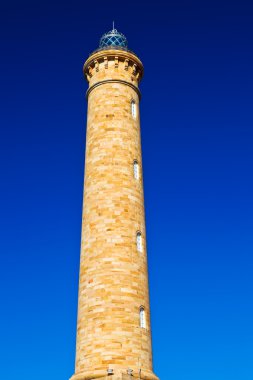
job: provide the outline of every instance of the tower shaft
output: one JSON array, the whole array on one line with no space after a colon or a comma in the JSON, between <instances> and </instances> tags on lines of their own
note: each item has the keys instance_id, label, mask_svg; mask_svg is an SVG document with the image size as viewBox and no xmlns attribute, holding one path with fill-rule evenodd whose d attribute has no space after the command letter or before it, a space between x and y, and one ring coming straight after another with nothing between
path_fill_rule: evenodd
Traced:
<instances>
[{"instance_id":1,"label":"tower shaft","mask_svg":"<svg viewBox=\"0 0 253 380\"><path fill-rule=\"evenodd\" d=\"M76 355L76 367L72 380L106 379L109 373L111 379L137 379L158 380L152 370L152 357L147 263L142 171L138 84L143 72L142 64L136 56L128 51L117 49L105 49L92 54L84 64L84 73L89 83L89 88L87 92L88 102L84 195L79 286Z\"/></svg>"}]
</instances>

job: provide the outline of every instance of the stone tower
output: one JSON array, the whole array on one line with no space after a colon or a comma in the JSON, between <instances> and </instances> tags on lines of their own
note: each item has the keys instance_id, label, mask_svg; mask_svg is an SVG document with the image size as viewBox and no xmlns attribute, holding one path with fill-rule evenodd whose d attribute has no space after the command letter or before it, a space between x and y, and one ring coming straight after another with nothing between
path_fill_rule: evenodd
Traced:
<instances>
[{"instance_id":1,"label":"stone tower","mask_svg":"<svg viewBox=\"0 0 253 380\"><path fill-rule=\"evenodd\" d=\"M158 380L152 369L152 357L146 243L143 190L139 108L140 92L138 86L143 74L143 65L137 56L128 50L126 38L115 29L101 37L99 48L90 55L84 65L84 74L89 84L87 94L88 104L85 173L79 290L75 373L70 380L86 380L97 379L122 380L135 379Z\"/></svg>"}]
</instances>

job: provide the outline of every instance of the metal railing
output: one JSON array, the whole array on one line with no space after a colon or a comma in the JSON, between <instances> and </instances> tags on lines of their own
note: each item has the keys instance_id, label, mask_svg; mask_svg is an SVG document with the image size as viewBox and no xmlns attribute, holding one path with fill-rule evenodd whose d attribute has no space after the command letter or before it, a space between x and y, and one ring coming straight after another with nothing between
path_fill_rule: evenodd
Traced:
<instances>
[{"instance_id":1,"label":"metal railing","mask_svg":"<svg viewBox=\"0 0 253 380\"><path fill-rule=\"evenodd\" d=\"M111 46L101 47L100 47L95 50L91 53L88 55L90 56L96 53L97 52L104 50L113 50L111 49L126 51L135 55L137 55L134 52L125 47L120 46L116 45L109 45Z\"/></svg>"}]
</instances>

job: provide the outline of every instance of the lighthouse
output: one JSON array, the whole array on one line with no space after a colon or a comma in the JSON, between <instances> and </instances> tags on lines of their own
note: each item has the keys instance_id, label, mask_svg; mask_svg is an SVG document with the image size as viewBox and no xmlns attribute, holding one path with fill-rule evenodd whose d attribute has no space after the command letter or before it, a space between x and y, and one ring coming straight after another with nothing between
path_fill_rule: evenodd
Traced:
<instances>
[{"instance_id":1,"label":"lighthouse","mask_svg":"<svg viewBox=\"0 0 253 380\"><path fill-rule=\"evenodd\" d=\"M100 39L99 48L90 55L84 64L83 73L88 82L87 99L88 103L87 118L85 169L79 284L75 372L70 380L122 380L135 379L160 380L153 372L147 263L146 237L143 186L139 104L140 100L139 84L143 75L143 65L137 55L128 49L128 44L124 35L114 28Z\"/></svg>"}]
</instances>

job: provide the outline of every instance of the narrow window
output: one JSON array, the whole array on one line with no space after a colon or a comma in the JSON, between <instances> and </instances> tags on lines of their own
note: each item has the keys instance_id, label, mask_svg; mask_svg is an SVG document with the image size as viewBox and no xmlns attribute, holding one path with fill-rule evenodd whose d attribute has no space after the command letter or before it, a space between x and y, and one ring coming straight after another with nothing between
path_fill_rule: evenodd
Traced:
<instances>
[{"instance_id":1,"label":"narrow window","mask_svg":"<svg viewBox=\"0 0 253 380\"><path fill-rule=\"evenodd\" d=\"M135 160L133 164L134 172L134 178L138 180L139 178L139 165L137 161Z\"/></svg>"},{"instance_id":2,"label":"narrow window","mask_svg":"<svg viewBox=\"0 0 253 380\"><path fill-rule=\"evenodd\" d=\"M142 236L140 232L137 232L136 238L137 250L140 252L142 252Z\"/></svg>"},{"instance_id":3,"label":"narrow window","mask_svg":"<svg viewBox=\"0 0 253 380\"><path fill-rule=\"evenodd\" d=\"M137 113L136 104L136 103L133 99L131 102L131 109L132 117L135 118L136 118Z\"/></svg>"},{"instance_id":4,"label":"narrow window","mask_svg":"<svg viewBox=\"0 0 253 380\"><path fill-rule=\"evenodd\" d=\"M143 306L141 306L140 309L140 327L142 328L146 328L146 321L145 314L145 310Z\"/></svg>"}]
</instances>

